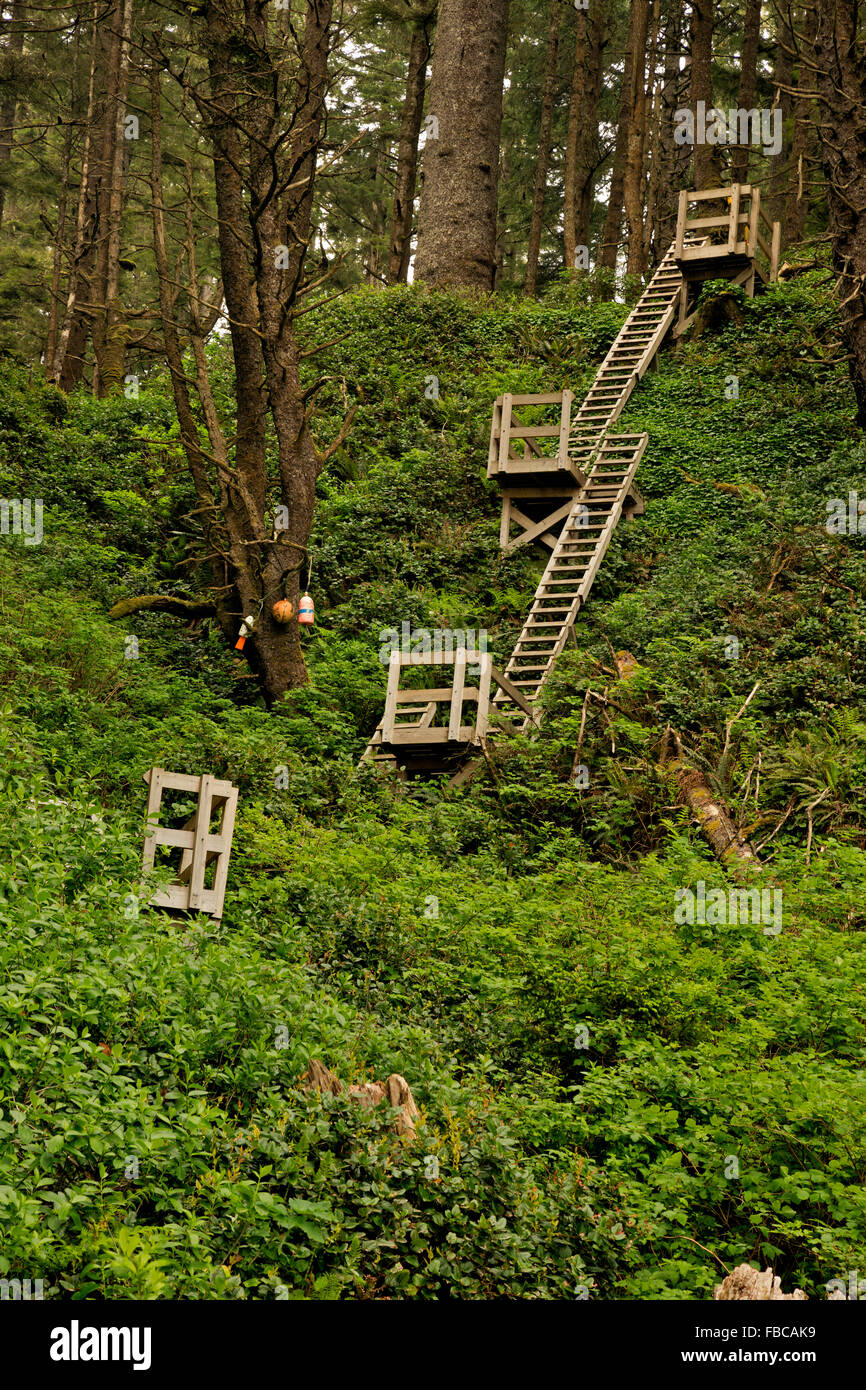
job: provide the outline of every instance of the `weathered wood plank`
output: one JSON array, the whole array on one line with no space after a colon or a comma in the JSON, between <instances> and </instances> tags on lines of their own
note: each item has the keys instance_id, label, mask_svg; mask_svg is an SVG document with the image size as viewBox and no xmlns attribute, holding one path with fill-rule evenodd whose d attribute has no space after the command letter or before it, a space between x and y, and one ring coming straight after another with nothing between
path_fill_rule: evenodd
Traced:
<instances>
[{"instance_id":1,"label":"weathered wood plank","mask_svg":"<svg viewBox=\"0 0 866 1390\"><path fill-rule=\"evenodd\" d=\"M400 673L402 662L402 654L398 651L392 651L390 656L388 682L385 706L382 723L382 733L383 741L390 741L390 736L393 730L396 711Z\"/></svg>"},{"instance_id":2,"label":"weathered wood plank","mask_svg":"<svg viewBox=\"0 0 866 1390\"><path fill-rule=\"evenodd\" d=\"M459 736L462 721L463 705L463 694L467 661L465 648L456 653L454 664L454 679L451 697L449 724L449 737L456 740Z\"/></svg>"}]
</instances>

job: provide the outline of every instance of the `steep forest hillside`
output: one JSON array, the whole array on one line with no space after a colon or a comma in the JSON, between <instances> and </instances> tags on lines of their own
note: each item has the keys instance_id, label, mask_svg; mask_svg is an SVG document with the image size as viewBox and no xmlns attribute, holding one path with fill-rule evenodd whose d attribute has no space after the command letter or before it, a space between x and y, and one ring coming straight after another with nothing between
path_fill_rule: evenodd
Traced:
<instances>
[{"instance_id":1,"label":"steep forest hillside","mask_svg":"<svg viewBox=\"0 0 866 1390\"><path fill-rule=\"evenodd\" d=\"M553 1330L578 1346L577 1375L671 1375L714 1364L809 1365L826 1385L856 1365L856 1314L835 1305L866 1300L866 3L846 0L0 0L0 1301L6 1345L40 1381L148 1373L162 1386L305 1377L387 1376L492 1378L520 1335L554 1365Z\"/></svg>"},{"instance_id":2,"label":"steep forest hillside","mask_svg":"<svg viewBox=\"0 0 866 1390\"><path fill-rule=\"evenodd\" d=\"M820 1300L828 1281L866 1267L863 900L866 887L866 552L862 535L828 531L828 501L856 491L866 458L846 362L836 361L839 318L831 274L820 266L753 299L709 283L698 326L633 393L622 427L650 435L640 474L646 514L622 525L545 695L546 717L534 736L497 739L480 774L465 787L384 777L356 763L381 712L387 671L379 656L390 627L484 629L497 661L509 654L543 563L533 546L501 554L498 497L485 469L491 399L504 391L585 390L628 311L585 282L557 281L539 300L405 288L354 290L302 320L301 344L339 340L318 357L326 430L357 400L354 427L321 473L310 554L317 623L302 639L311 681L268 710L250 670L209 621L141 612L109 621L111 606L131 593L197 594L185 567L196 502L165 377L154 369L135 398L65 394L9 360L0 379L0 492L45 499L43 544L8 535L0 549L3 764L0 780L3 1069L0 1275L39 1271L56 1298L708 1298L724 1271L749 1261ZM139 883L145 771L155 765L229 777L241 790L224 916L177 918L150 907ZM667 730L716 789L765 864L761 886L782 893L781 929L682 919L683 890L729 888L663 757ZM393 1111L305 1093L298 1082L313 1058L349 1084L400 1072L421 1110L413 1143L392 1133ZM234 376L224 336L208 346L216 390L230 400Z\"/></svg>"}]
</instances>

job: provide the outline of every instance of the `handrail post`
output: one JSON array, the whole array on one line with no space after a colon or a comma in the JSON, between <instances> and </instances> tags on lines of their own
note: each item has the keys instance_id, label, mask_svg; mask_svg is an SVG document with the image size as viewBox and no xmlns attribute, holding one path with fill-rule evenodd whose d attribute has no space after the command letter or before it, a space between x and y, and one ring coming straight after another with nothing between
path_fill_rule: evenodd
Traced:
<instances>
[{"instance_id":1,"label":"handrail post","mask_svg":"<svg viewBox=\"0 0 866 1390\"><path fill-rule=\"evenodd\" d=\"M775 221L772 225L771 260L770 271L770 280L775 281L778 277L781 240L781 222Z\"/></svg>"},{"instance_id":2,"label":"handrail post","mask_svg":"<svg viewBox=\"0 0 866 1390\"><path fill-rule=\"evenodd\" d=\"M564 390L562 396L560 430L557 458L560 467L564 468L568 467L568 443L570 431L571 411L574 395L570 390Z\"/></svg>"},{"instance_id":3,"label":"handrail post","mask_svg":"<svg viewBox=\"0 0 866 1390\"><path fill-rule=\"evenodd\" d=\"M679 199L676 231L675 254L676 258L681 258L683 252L687 209L687 190L680 190Z\"/></svg>"},{"instance_id":4,"label":"handrail post","mask_svg":"<svg viewBox=\"0 0 866 1390\"><path fill-rule=\"evenodd\" d=\"M739 228L740 193L742 187L738 183L731 186L729 231L728 240L728 252L735 255L738 238Z\"/></svg>"},{"instance_id":5,"label":"handrail post","mask_svg":"<svg viewBox=\"0 0 866 1390\"><path fill-rule=\"evenodd\" d=\"M751 207L750 211L751 217L752 237L747 239L747 252L756 259L759 245L761 205L760 198L760 187L753 185L751 196Z\"/></svg>"}]
</instances>

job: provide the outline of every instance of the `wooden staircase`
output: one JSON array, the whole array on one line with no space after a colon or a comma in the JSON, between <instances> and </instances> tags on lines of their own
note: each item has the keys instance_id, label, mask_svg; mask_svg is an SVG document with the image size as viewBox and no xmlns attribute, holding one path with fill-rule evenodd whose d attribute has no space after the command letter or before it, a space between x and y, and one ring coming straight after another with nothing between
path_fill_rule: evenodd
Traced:
<instances>
[{"instance_id":1,"label":"wooden staircase","mask_svg":"<svg viewBox=\"0 0 866 1390\"><path fill-rule=\"evenodd\" d=\"M585 473L602 436L615 423L625 406L635 386L652 364L676 316L683 279L675 258L676 242L669 249L640 299L629 315L598 371L587 395L573 419L569 442L569 457L574 465Z\"/></svg>"},{"instance_id":2,"label":"wooden staircase","mask_svg":"<svg viewBox=\"0 0 866 1390\"><path fill-rule=\"evenodd\" d=\"M543 575L526 622L504 673L529 703L536 701L566 642L579 611L589 593L633 485L634 476L649 438L646 434L607 434L595 452L584 482ZM493 698L493 708L509 717L522 717L522 729L537 721L523 713L501 688Z\"/></svg>"},{"instance_id":3,"label":"wooden staircase","mask_svg":"<svg viewBox=\"0 0 866 1390\"><path fill-rule=\"evenodd\" d=\"M684 281L675 256L676 242L669 249L637 304L632 310L603 361L580 408L570 419L566 450L549 458L549 470L560 481L566 466L575 483L571 503L558 537L548 536L553 549L519 639L503 675L529 706L537 701L587 597L620 518L643 511L643 502L633 480L649 436L611 432L634 388L652 364L678 313ZM502 716L502 725L525 729L540 719L539 709L530 714L500 686L491 700L491 714ZM382 747L382 720L360 761L396 767L397 759ZM509 459L507 437L496 462L503 488L508 485L507 470L519 474L526 461ZM451 770L460 748L442 749L441 771ZM430 717L426 705L411 710L420 731ZM700 246L705 238L686 231L685 246ZM535 481L543 470L538 457L531 462ZM521 429L523 434L541 435L546 431ZM548 523L561 522L564 507ZM492 723L488 736L495 737L496 727ZM555 398L538 397L538 404Z\"/></svg>"}]
</instances>

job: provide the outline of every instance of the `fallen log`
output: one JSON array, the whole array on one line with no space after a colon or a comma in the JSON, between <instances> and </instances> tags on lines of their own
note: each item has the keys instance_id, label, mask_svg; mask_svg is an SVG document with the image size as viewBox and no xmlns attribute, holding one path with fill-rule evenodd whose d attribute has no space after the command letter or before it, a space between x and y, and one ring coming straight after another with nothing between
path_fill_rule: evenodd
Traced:
<instances>
[{"instance_id":1,"label":"fallen log","mask_svg":"<svg viewBox=\"0 0 866 1390\"><path fill-rule=\"evenodd\" d=\"M704 774L685 763L681 738L677 732L668 727L662 740L660 764L672 772L681 800L692 812L698 825L720 862L735 874L751 869L762 869L755 848L740 833L726 809L717 798ZM633 654L626 650L614 653L615 668L621 681L626 682L637 672L639 664ZM731 728L747 707L755 693L757 684L738 713L726 722L725 755L729 746ZM671 757L671 744L675 753ZM579 743L583 732L582 722Z\"/></svg>"},{"instance_id":2,"label":"fallen log","mask_svg":"<svg viewBox=\"0 0 866 1390\"><path fill-rule=\"evenodd\" d=\"M681 739L674 731L670 731L677 755L673 758L666 757L663 744L662 764L672 772L682 801L692 812L698 825L719 861L735 873L747 868L761 869L761 863L753 846L740 833L726 809L715 795L703 773L687 765L683 759Z\"/></svg>"},{"instance_id":3,"label":"fallen log","mask_svg":"<svg viewBox=\"0 0 866 1390\"><path fill-rule=\"evenodd\" d=\"M140 595L120 600L113 605L108 614L110 620L119 619L140 611L159 611L190 619L216 615L216 607L214 603L203 599L193 600L167 595L156 595Z\"/></svg>"}]
</instances>

